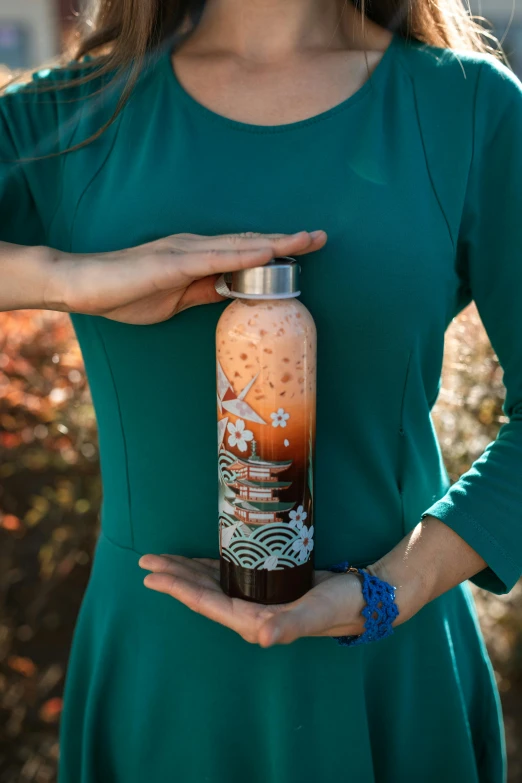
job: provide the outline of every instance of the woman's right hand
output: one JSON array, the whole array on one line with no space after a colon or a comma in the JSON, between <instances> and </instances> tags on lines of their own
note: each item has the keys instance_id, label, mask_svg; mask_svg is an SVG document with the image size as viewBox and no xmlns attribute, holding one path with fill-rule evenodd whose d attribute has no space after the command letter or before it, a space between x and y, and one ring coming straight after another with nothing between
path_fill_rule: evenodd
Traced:
<instances>
[{"instance_id":1,"label":"woman's right hand","mask_svg":"<svg viewBox=\"0 0 522 783\"><path fill-rule=\"evenodd\" d=\"M293 235L244 233L214 236L179 234L120 251L88 255L72 255L50 250L50 269L43 307L100 316L130 324L149 324L163 321L192 306L220 301L222 297L214 290L214 283L221 273L265 264L275 256L299 255L320 249L326 242L325 231L302 232Z\"/></svg>"}]
</instances>

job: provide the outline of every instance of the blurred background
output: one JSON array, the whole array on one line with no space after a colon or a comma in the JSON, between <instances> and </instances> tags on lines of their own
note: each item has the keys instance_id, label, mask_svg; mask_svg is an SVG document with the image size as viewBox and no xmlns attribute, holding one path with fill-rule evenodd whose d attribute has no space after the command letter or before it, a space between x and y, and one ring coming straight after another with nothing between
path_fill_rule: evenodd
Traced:
<instances>
[{"instance_id":1,"label":"blurred background","mask_svg":"<svg viewBox=\"0 0 522 783\"><path fill-rule=\"evenodd\" d=\"M62 690L73 626L87 581L96 537L101 494L96 427L80 353L67 315L33 311L0 314L0 783L51 783L56 780L58 749L57 734L62 705ZM505 418L501 408L504 397L501 371L473 304L453 322L447 335L443 387L433 415L451 478L455 481L494 438ZM472 588L503 701L508 746L510 783L522 783L522 582L507 596L500 597ZM33 68L55 57L70 34L76 13L69 0L0 0L0 68ZM522 78L522 3L513 9L513 0L484 0L471 3L473 12L485 16L504 47L515 72Z\"/></svg>"}]
</instances>

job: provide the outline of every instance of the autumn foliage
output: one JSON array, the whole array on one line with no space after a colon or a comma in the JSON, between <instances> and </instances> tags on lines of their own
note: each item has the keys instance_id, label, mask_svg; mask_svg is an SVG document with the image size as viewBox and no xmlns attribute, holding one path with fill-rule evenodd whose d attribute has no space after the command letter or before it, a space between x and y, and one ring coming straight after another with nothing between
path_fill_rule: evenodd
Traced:
<instances>
[{"instance_id":1,"label":"autumn foliage","mask_svg":"<svg viewBox=\"0 0 522 783\"><path fill-rule=\"evenodd\" d=\"M0 314L0 783L55 781L58 752L57 735L66 662L75 617L86 583L96 533L100 496L100 485L95 422L80 353L67 317L58 314L31 312Z\"/></svg>"}]
</instances>

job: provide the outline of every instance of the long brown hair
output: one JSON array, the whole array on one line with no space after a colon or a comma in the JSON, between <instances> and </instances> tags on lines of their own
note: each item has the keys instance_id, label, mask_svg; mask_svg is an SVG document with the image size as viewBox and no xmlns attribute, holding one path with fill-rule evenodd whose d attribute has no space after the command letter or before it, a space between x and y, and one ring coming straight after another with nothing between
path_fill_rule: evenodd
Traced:
<instances>
[{"instance_id":1,"label":"long brown hair","mask_svg":"<svg viewBox=\"0 0 522 783\"><path fill-rule=\"evenodd\" d=\"M205 4L205 0L91 0L89 13L80 18L72 53L73 61L81 67L87 55L94 56L94 66L73 80L60 82L59 90L110 74L122 85L114 114L93 136L68 150L73 151L98 138L117 117L126 103L147 60L175 40L180 40L195 27ZM430 45L462 51L488 52L501 55L501 51L492 35L466 9L461 0L382 0L350 0L364 17L405 38L412 37ZM55 82L52 87L29 87L28 89L58 89Z\"/></svg>"}]
</instances>

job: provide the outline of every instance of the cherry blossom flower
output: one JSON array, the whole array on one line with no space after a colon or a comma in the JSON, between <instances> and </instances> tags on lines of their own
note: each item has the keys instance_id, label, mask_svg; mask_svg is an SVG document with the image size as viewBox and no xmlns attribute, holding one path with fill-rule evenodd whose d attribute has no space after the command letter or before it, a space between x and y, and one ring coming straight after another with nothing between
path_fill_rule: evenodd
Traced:
<instances>
[{"instance_id":1,"label":"cherry blossom flower","mask_svg":"<svg viewBox=\"0 0 522 783\"><path fill-rule=\"evenodd\" d=\"M245 430L245 423L242 419L238 419L235 424L231 422L226 426L229 433L228 444L232 447L237 446L240 452L245 452L247 449L247 442L253 440L253 433L249 430Z\"/></svg>"},{"instance_id":2,"label":"cherry blossom flower","mask_svg":"<svg viewBox=\"0 0 522 783\"><path fill-rule=\"evenodd\" d=\"M290 525L295 528L299 530L302 526L304 521L307 517L307 513L303 511L305 510L301 504L297 509L289 512L290 521Z\"/></svg>"},{"instance_id":3,"label":"cherry blossom flower","mask_svg":"<svg viewBox=\"0 0 522 783\"><path fill-rule=\"evenodd\" d=\"M270 413L272 420L272 427L286 427L286 423L290 416L287 412L285 412L283 408L279 408L277 412Z\"/></svg>"},{"instance_id":4,"label":"cherry blossom flower","mask_svg":"<svg viewBox=\"0 0 522 783\"><path fill-rule=\"evenodd\" d=\"M299 537L293 544L293 548L298 554L300 561L305 562L308 558L309 554L313 549L314 545L313 538L314 528L312 525L309 530L304 524L299 530Z\"/></svg>"}]
</instances>

